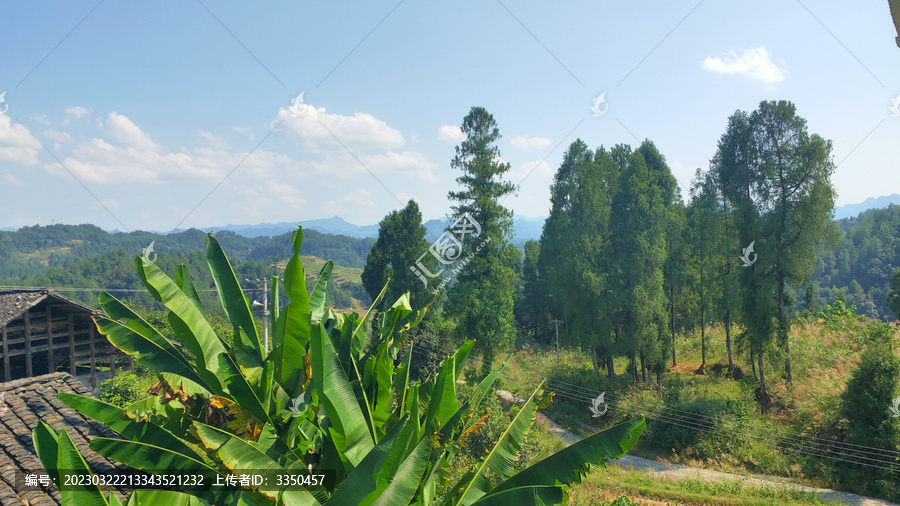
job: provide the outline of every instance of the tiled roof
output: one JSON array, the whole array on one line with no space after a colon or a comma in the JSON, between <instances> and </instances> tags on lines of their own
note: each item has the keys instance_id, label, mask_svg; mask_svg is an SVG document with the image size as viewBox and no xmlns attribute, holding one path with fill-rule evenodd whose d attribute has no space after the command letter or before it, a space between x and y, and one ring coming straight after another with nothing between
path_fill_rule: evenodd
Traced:
<instances>
[{"instance_id":1,"label":"tiled roof","mask_svg":"<svg viewBox=\"0 0 900 506\"><path fill-rule=\"evenodd\" d=\"M96 471L107 471L124 467L105 458L89 448L89 439L95 436L119 437L116 433L98 422L84 417L57 399L58 392L62 391L90 396L86 387L67 373L55 373L17 380L0 384L0 392L5 392L4 398L6 410L0 413L0 505L28 504L33 506L60 504L59 492L54 488L49 494L35 491L20 492L16 491L15 472L20 470L26 473L45 474L33 444L32 432L41 419L56 431L66 428L75 445L91 468ZM119 497L124 499L125 495L120 492Z\"/></svg>"},{"instance_id":2,"label":"tiled roof","mask_svg":"<svg viewBox=\"0 0 900 506\"><path fill-rule=\"evenodd\" d=\"M87 312L100 315L102 314L99 310L91 308L80 303L67 298L49 289L20 289L16 290L8 290L0 291L0 326L4 325L24 314L29 308L34 306L47 297L51 297L61 302L75 306Z\"/></svg>"}]
</instances>

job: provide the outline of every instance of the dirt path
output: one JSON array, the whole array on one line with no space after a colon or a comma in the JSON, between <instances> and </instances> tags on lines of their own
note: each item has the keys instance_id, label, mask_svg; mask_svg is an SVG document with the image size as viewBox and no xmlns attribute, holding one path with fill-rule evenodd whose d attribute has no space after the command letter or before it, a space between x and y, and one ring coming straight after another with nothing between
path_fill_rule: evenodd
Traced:
<instances>
[{"instance_id":1,"label":"dirt path","mask_svg":"<svg viewBox=\"0 0 900 506\"><path fill-rule=\"evenodd\" d=\"M817 494L825 501L842 504L864 506L899 506L895 503L828 489L813 487L792 482L783 478L761 475L741 475L655 461L625 454L621 459L610 459L610 463L621 466L631 467L637 470L644 471L652 478L675 480L690 478L700 479L705 481L738 480L750 486L763 487L784 487ZM550 432L557 435L568 445L581 440L579 436L565 429L541 413L537 413L537 422L547 425ZM522 401L517 395L501 389L498 393L505 404Z\"/></svg>"}]
</instances>

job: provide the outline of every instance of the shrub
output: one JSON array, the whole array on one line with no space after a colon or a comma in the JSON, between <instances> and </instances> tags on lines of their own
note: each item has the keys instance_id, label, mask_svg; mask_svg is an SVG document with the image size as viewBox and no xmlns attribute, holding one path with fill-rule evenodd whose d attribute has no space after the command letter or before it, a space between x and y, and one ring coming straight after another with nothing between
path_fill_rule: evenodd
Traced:
<instances>
[{"instance_id":1,"label":"shrub","mask_svg":"<svg viewBox=\"0 0 900 506\"><path fill-rule=\"evenodd\" d=\"M897 393L900 374L900 361L885 343L871 345L863 352L859 366L852 374L842 398L840 411L842 439L847 443L896 451L900 449L897 442L900 435L900 423L891 414L892 400ZM833 461L834 475L843 486L863 494L895 499L900 491L894 473L884 469L847 464L839 461Z\"/></svg>"},{"instance_id":2,"label":"shrub","mask_svg":"<svg viewBox=\"0 0 900 506\"><path fill-rule=\"evenodd\" d=\"M146 396L146 392L143 392L141 379L133 371L123 371L117 372L114 377L99 383L100 399L104 401L115 405L119 407L124 407L137 401Z\"/></svg>"}]
</instances>

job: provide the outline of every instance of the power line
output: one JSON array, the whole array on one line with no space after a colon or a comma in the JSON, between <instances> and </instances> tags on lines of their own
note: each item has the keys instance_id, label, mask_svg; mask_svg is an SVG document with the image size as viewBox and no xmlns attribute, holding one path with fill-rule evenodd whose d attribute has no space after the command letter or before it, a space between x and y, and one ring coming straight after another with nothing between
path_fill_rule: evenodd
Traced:
<instances>
[{"instance_id":1,"label":"power line","mask_svg":"<svg viewBox=\"0 0 900 506\"><path fill-rule=\"evenodd\" d=\"M739 425L735 422L659 405L648 401L632 400L640 408L664 411L663 413L654 413L647 417L664 423L668 423L695 430L705 430L716 434L733 437L736 432L744 434L752 438L763 441L771 439L779 440L782 445L801 454L834 459L865 465L872 465L865 462L842 459L833 455L824 455L806 450L816 450L897 467L896 459L900 452L808 436L803 436L773 429L757 429ZM589 403L593 401L595 393L580 386L553 379L547 379L547 387L563 397L582 402ZM895 461L856 455L850 455L843 452L852 452L891 459ZM609 394L610 402L617 405L621 403L615 394ZM717 425L716 422L733 425L731 432ZM422 343L419 347L429 349L430 343ZM900 469L889 469L875 465L874 467L895 471ZM665 413L665 411L681 413L674 415ZM442 351L447 352L446 348L436 348ZM492 367L494 361L488 361Z\"/></svg>"}]
</instances>

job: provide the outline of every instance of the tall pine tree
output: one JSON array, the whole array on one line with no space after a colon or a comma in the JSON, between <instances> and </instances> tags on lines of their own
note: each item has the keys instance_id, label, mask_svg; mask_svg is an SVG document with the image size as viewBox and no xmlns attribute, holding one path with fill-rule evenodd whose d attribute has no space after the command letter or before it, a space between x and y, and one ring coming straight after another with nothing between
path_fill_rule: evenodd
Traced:
<instances>
[{"instance_id":1,"label":"tall pine tree","mask_svg":"<svg viewBox=\"0 0 900 506\"><path fill-rule=\"evenodd\" d=\"M452 219L465 221L471 218L481 229L480 234L465 234L461 241L462 253L467 262L448 291L447 306L448 313L457 319L457 337L475 339L483 355L485 367L489 368L495 352L512 344L515 333L514 302L519 281L520 251L511 244L513 213L501 205L501 199L517 190L514 184L502 179L510 170L509 163L502 163L496 143L501 136L493 116L482 107L473 107L463 121L461 128L466 137L456 149L456 154L450 165L463 173L455 180L463 187L460 191L450 191L448 197L454 203Z\"/></svg>"}]
</instances>

